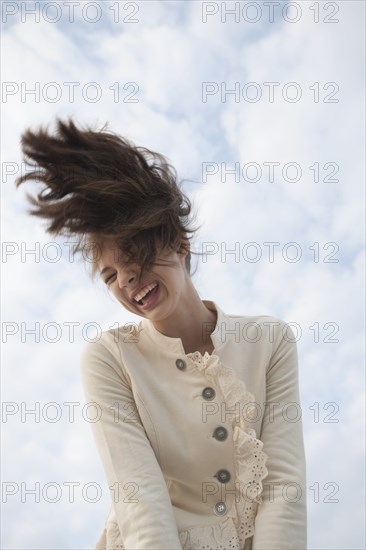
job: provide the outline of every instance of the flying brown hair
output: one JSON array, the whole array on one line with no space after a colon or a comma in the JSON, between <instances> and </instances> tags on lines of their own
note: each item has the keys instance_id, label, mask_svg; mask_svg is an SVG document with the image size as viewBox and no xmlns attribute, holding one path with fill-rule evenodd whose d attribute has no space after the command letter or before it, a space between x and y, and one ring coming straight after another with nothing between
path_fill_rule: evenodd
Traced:
<instances>
[{"instance_id":1,"label":"flying brown hair","mask_svg":"<svg viewBox=\"0 0 366 550\"><path fill-rule=\"evenodd\" d=\"M36 208L28 210L28 214L49 220L46 231L53 236L64 235L77 237L73 255L83 251L83 259L87 258L91 266L91 276L94 281L98 269L98 262L103 245L107 242L115 243L126 259L126 263L136 263L141 266L140 281L145 271L155 264L158 248L179 251L187 247L186 266L189 275L191 255L188 234L194 234L197 228L192 228L190 218L192 207L190 200L181 190L176 171L167 161L163 155L135 145L124 137L110 131L77 128L71 118L66 123L56 118L56 131L53 135L46 129L41 128L35 132L28 129L20 136L25 163L33 170L16 179L16 187L28 180L40 181L45 185L35 198L26 192L27 199ZM88 253L84 254L86 246Z\"/></svg>"}]
</instances>

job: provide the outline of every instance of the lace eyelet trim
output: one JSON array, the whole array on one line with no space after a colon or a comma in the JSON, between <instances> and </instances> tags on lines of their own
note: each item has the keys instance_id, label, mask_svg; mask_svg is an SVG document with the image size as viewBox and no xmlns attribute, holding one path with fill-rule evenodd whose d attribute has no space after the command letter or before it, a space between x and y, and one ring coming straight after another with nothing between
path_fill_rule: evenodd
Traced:
<instances>
[{"instance_id":1,"label":"lace eyelet trim","mask_svg":"<svg viewBox=\"0 0 366 550\"><path fill-rule=\"evenodd\" d=\"M238 378L234 370L224 365L217 354L194 352L186 354L198 368L202 372L206 375L212 387L219 386L226 403L227 410L233 410L239 402L239 414L231 414L235 451L235 471L240 493L235 500L236 515L233 519L239 541L240 548L245 548L246 541L254 535L254 524L258 506L262 501L263 481L269 473L266 467L268 456L263 450L263 442L256 438L256 431L250 427L249 422L256 417L256 412L254 396L248 391L244 382Z\"/></svg>"}]
</instances>

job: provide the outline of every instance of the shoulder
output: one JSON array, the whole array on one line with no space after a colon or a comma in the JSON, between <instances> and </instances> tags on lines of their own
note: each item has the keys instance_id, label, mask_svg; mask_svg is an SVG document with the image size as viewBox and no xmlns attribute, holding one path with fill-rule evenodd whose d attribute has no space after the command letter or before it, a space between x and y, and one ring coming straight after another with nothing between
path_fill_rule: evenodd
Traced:
<instances>
[{"instance_id":1,"label":"shoulder","mask_svg":"<svg viewBox=\"0 0 366 550\"><path fill-rule=\"evenodd\" d=\"M282 341L293 343L297 341L298 337L297 323L291 322L272 315L240 315L230 314L226 316L231 331L240 331L241 339L248 342L257 342L267 347L268 345L276 348Z\"/></svg>"},{"instance_id":2,"label":"shoulder","mask_svg":"<svg viewBox=\"0 0 366 550\"><path fill-rule=\"evenodd\" d=\"M88 340L82 347L80 355L80 367L83 374L87 374L97 371L106 371L112 369L120 374L126 374L124 369L121 350L125 342L131 343L138 342L140 327L132 322L128 324L114 328L103 330L92 340Z\"/></svg>"},{"instance_id":3,"label":"shoulder","mask_svg":"<svg viewBox=\"0 0 366 550\"><path fill-rule=\"evenodd\" d=\"M120 343L127 342L137 342L138 340L141 329L140 325L133 323L129 323L109 329L101 330L94 339L88 340L82 348L82 355L95 352L96 353L103 353L104 350L111 353L115 353Z\"/></svg>"}]
</instances>

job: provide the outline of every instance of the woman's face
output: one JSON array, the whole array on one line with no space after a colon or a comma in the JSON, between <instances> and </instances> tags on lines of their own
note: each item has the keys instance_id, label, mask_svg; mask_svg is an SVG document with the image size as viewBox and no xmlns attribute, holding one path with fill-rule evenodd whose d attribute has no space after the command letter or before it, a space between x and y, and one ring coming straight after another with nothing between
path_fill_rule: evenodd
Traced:
<instances>
[{"instance_id":1,"label":"woman's face","mask_svg":"<svg viewBox=\"0 0 366 550\"><path fill-rule=\"evenodd\" d=\"M180 299L189 278L185 265L185 258L188 252L162 251L158 252L156 260L160 263L170 262L165 265L155 265L149 270L145 271L143 280L139 281L140 266L132 263L128 264L123 261L123 253L112 243L107 243L103 248L99 263L100 276L103 282L122 305L132 313L157 321L167 318L173 314L179 304Z\"/></svg>"}]
</instances>

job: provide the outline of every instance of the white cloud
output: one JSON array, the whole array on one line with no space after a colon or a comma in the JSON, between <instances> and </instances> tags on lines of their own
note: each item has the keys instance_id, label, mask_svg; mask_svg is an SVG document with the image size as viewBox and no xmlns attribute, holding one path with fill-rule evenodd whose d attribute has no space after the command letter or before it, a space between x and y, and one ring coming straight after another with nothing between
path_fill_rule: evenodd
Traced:
<instances>
[{"instance_id":1,"label":"white cloud","mask_svg":"<svg viewBox=\"0 0 366 550\"><path fill-rule=\"evenodd\" d=\"M215 300L227 313L274 315L300 324L304 334L298 343L309 483L335 481L340 487L338 504L311 503L309 509L309 548L362 548L361 435L363 412L363 317L362 313L364 257L361 253L363 208L364 111L363 94L363 2L341 2L338 24L313 23L309 5L302 3L303 19L291 25L277 17L272 25L263 18L255 24L212 16L203 24L201 2L140 2L137 24L114 23L110 3L103 3L103 17L99 23L89 24L77 13L74 23L14 22L5 27L2 44L8 56L3 68L3 80L32 88L39 81L41 93L38 103L29 94L22 103L20 92L6 98L3 123L3 161L20 163L19 137L25 127L53 123L55 116L73 115L78 122L101 126L109 120L111 128L140 144L164 153L178 170L180 177L200 181L203 161L241 165L254 161L264 170L260 183L222 181L219 172L205 183L186 184L203 226L196 240L197 249L207 242L217 243L217 252L200 264L194 281L202 298ZM93 287L79 263L69 263L64 247L62 259L55 264L16 253L3 264L3 322L16 323L17 334L9 335L3 354L3 381L6 401L17 403L83 401L77 365L84 341L83 328L93 320L103 328L138 320L120 307L101 285ZM32 479L87 482L91 479L105 483L88 424L79 417L75 423L22 423L17 413L4 425L8 446L3 455L5 479L19 482ZM8 524L3 530L3 545L10 548L87 548L94 544L103 526L108 506L107 494L94 506L79 498L73 505L64 498L56 505L20 503L19 496L10 497L4 515ZM45 233L42 222L26 214L25 188L16 190L11 175L3 183L2 240L30 247L67 239L54 239ZM297 104L284 101L235 102L231 95L222 103L219 93L202 102L202 82L235 83L258 82L266 93L264 82L296 82L302 87L303 97ZM58 323L62 330L59 343L35 343L31 336L21 343L22 321L31 326L38 321L42 330L48 322ZM338 103L313 103L312 83L338 82ZM111 87L115 81L121 83L120 94L126 82L138 83L138 103L114 102ZM327 401L339 404L338 423L314 422L312 404L318 401L323 420ZM331 172L322 168L327 161L339 164L338 183L315 182L310 165L319 162L321 179ZM286 182L280 172L287 162L298 162L304 175L299 182ZM285 260L280 252L289 241L300 245L303 257L295 264ZM246 261L242 254L246 242L259 243L263 257L257 262ZM55 104L41 96L48 82L57 82L63 94ZM89 82L96 82L102 91L101 100L93 104L81 90ZM264 162L275 161L281 164L273 183L266 181ZM339 244L338 263L325 263L328 241ZM326 322L337 322L339 343L325 343L332 327L324 328ZM75 321L75 343L69 344L65 323ZM273 264L268 261L268 242L279 241ZM78 82L74 102L69 102L66 82ZM224 251L232 249L239 241L240 261ZM314 243L319 242L320 262L314 262ZM315 323L319 322L320 343L314 342Z\"/></svg>"}]
</instances>

